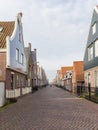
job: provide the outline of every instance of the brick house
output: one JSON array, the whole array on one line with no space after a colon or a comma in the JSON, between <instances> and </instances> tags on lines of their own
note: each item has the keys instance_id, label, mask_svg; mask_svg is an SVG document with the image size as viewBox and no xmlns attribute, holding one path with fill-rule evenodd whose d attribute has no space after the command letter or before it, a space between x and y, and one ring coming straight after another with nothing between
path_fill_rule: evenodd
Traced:
<instances>
[{"instance_id":1,"label":"brick house","mask_svg":"<svg viewBox=\"0 0 98 130\"><path fill-rule=\"evenodd\" d=\"M72 92L77 93L77 88L80 87L82 87L80 86L85 84L83 84L84 82L84 62L82 61L74 61L73 64L73 66L69 67L69 66L64 68L64 70L65 74L63 79L64 83L64 89L65 89Z\"/></svg>"},{"instance_id":2,"label":"brick house","mask_svg":"<svg viewBox=\"0 0 98 130\"><path fill-rule=\"evenodd\" d=\"M63 80L64 82L64 89L65 89L72 92L72 69L68 71L67 70Z\"/></svg>"},{"instance_id":3,"label":"brick house","mask_svg":"<svg viewBox=\"0 0 98 130\"><path fill-rule=\"evenodd\" d=\"M23 31L21 19L22 17L22 13L18 13L17 17L16 17L15 21L0 22L0 73L1 71L0 78L0 82L4 82L4 84L6 91L6 98L16 98L20 96L25 94L26 92L27 79L26 64L26 60L24 48Z\"/></svg>"},{"instance_id":4,"label":"brick house","mask_svg":"<svg viewBox=\"0 0 98 130\"><path fill-rule=\"evenodd\" d=\"M85 82L85 86L87 87L89 86L93 91L94 89L98 90L98 6L95 6L93 12L91 23L89 31L88 40L87 38L87 43L84 56L84 72Z\"/></svg>"},{"instance_id":5,"label":"brick house","mask_svg":"<svg viewBox=\"0 0 98 130\"><path fill-rule=\"evenodd\" d=\"M67 79L65 77L68 71L71 71L73 68L72 66L65 66L65 67L61 67L61 75L62 75L62 87L63 87L65 88L68 87L69 85L67 86L68 81L64 79ZM68 78L67 78L68 79Z\"/></svg>"},{"instance_id":6,"label":"brick house","mask_svg":"<svg viewBox=\"0 0 98 130\"><path fill-rule=\"evenodd\" d=\"M78 87L79 87L83 86L84 82L84 61L74 61L73 64L72 77L72 92L77 93L77 91Z\"/></svg>"}]
</instances>

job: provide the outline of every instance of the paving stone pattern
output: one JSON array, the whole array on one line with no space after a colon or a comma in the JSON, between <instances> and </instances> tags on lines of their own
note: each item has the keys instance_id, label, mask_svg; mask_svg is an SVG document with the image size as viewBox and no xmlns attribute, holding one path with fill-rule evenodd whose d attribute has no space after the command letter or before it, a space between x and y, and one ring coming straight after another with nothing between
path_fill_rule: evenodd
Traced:
<instances>
[{"instance_id":1,"label":"paving stone pattern","mask_svg":"<svg viewBox=\"0 0 98 130\"><path fill-rule=\"evenodd\" d=\"M79 98L66 91L59 88L47 86L46 88L40 89L36 92L32 94L29 94L19 99L18 98L18 102L8 107L7 109L0 111L0 130L98 130L98 105L92 102L88 101L84 99Z\"/></svg>"}]
</instances>

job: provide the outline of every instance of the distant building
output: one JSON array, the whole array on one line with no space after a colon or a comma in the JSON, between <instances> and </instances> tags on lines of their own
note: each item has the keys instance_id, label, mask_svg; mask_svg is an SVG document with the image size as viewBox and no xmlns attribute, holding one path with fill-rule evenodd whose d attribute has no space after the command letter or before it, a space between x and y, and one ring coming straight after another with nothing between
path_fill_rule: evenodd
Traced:
<instances>
[{"instance_id":1,"label":"distant building","mask_svg":"<svg viewBox=\"0 0 98 130\"><path fill-rule=\"evenodd\" d=\"M65 89L72 92L72 69L68 71L67 70L63 80L64 82L64 89Z\"/></svg>"},{"instance_id":2,"label":"distant building","mask_svg":"<svg viewBox=\"0 0 98 130\"><path fill-rule=\"evenodd\" d=\"M63 79L67 71L69 71L73 69L73 66L63 66L65 67L61 67L61 69L62 79Z\"/></svg>"},{"instance_id":3,"label":"distant building","mask_svg":"<svg viewBox=\"0 0 98 130\"><path fill-rule=\"evenodd\" d=\"M82 61L74 61L73 64L72 78L72 92L77 93L77 91L79 88L79 87L83 86L84 82L84 62Z\"/></svg>"},{"instance_id":4,"label":"distant building","mask_svg":"<svg viewBox=\"0 0 98 130\"><path fill-rule=\"evenodd\" d=\"M38 82L37 69L37 62L38 64L37 59L37 50L35 48L33 52L32 50L32 57L33 71L33 80L32 78L33 83L33 87L34 89L38 89Z\"/></svg>"},{"instance_id":5,"label":"distant building","mask_svg":"<svg viewBox=\"0 0 98 130\"><path fill-rule=\"evenodd\" d=\"M27 76L27 84L28 92L31 92L33 85L33 67L32 54L31 47L31 43L28 43L28 47L25 47L26 61L28 62L26 62Z\"/></svg>"},{"instance_id":6,"label":"distant building","mask_svg":"<svg viewBox=\"0 0 98 130\"><path fill-rule=\"evenodd\" d=\"M42 66L41 69L41 86L46 86L47 85L49 81L48 80L44 69L43 68Z\"/></svg>"},{"instance_id":7,"label":"distant building","mask_svg":"<svg viewBox=\"0 0 98 130\"><path fill-rule=\"evenodd\" d=\"M55 83L57 86L61 86L62 77L61 72L61 70L57 70L56 74Z\"/></svg>"},{"instance_id":8,"label":"distant building","mask_svg":"<svg viewBox=\"0 0 98 130\"><path fill-rule=\"evenodd\" d=\"M61 70L58 70L55 78L53 83L56 84L56 85L61 87L67 90L72 92L77 93L78 86L79 87L81 87L81 85L84 85L84 62L82 61L74 61L73 64L73 66L69 66L61 67Z\"/></svg>"},{"instance_id":9,"label":"distant building","mask_svg":"<svg viewBox=\"0 0 98 130\"><path fill-rule=\"evenodd\" d=\"M63 80L65 79L65 76L68 71L71 71L73 68L72 66L65 66L65 67L61 67L62 83L61 83L61 86L65 88L65 85L67 89L67 84L66 83L68 83L68 81L67 82ZM65 83L66 82L66 83ZM69 85L68 86L69 86Z\"/></svg>"}]
</instances>

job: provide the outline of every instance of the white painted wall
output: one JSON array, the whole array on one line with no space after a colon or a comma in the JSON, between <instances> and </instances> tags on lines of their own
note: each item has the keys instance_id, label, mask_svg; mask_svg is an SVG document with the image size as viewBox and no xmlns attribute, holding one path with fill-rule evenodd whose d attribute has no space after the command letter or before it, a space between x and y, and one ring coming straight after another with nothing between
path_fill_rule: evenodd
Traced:
<instances>
[{"instance_id":1,"label":"white painted wall","mask_svg":"<svg viewBox=\"0 0 98 130\"><path fill-rule=\"evenodd\" d=\"M0 82L0 107L4 105L5 103L5 84L2 82Z\"/></svg>"}]
</instances>

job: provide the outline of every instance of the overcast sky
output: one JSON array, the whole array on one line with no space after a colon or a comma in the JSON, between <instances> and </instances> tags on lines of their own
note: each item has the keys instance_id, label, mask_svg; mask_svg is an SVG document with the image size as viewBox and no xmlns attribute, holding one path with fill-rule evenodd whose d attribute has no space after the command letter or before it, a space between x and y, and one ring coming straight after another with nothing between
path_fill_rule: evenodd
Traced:
<instances>
[{"instance_id":1,"label":"overcast sky","mask_svg":"<svg viewBox=\"0 0 98 130\"><path fill-rule=\"evenodd\" d=\"M73 61L79 60L83 60L84 53L87 40L88 34L89 29L92 16L93 9L96 4L97 6L98 0L0 0L0 21L4 21L15 20L15 18L19 11L23 13L22 24L23 22L23 27L24 41L26 46L28 42L32 43L32 51L35 47L37 50L37 55L39 63L45 70L47 75L50 80L54 78L56 73L56 70L60 69L61 66L69 66L73 64Z\"/></svg>"}]
</instances>

